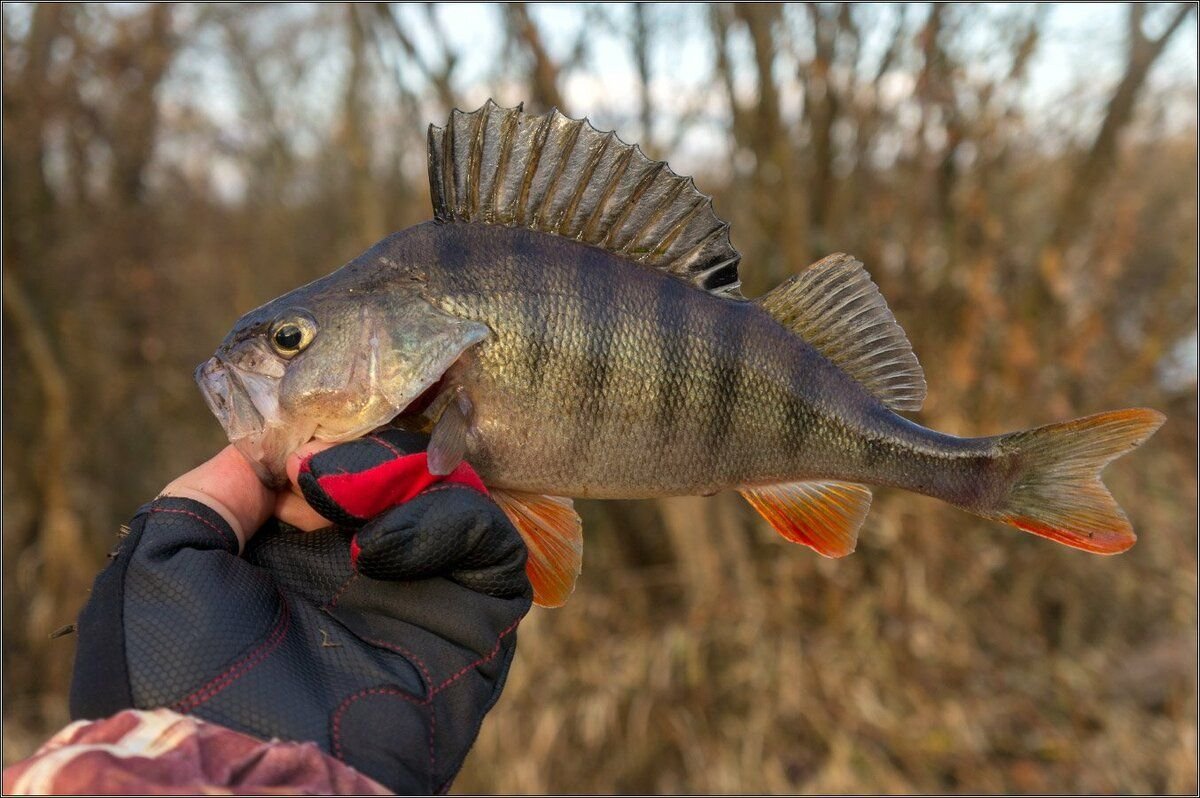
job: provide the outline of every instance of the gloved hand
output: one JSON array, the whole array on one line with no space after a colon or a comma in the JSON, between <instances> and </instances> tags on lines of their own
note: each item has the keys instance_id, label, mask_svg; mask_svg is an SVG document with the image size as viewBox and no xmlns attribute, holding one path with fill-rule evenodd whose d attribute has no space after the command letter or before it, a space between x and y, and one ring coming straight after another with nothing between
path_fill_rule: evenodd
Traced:
<instances>
[{"instance_id":1,"label":"gloved hand","mask_svg":"<svg viewBox=\"0 0 1200 798\"><path fill-rule=\"evenodd\" d=\"M98 578L78 623L79 640L71 698L72 718L103 718L125 708L169 707L266 739L309 740L399 793L428 793L447 789L502 688L515 650L517 624L530 608L531 591L524 571L526 552L520 537L468 467L443 478L431 478L424 466L425 437L389 432L322 451L302 464L298 482L308 503L343 525L305 534L272 520L250 540L243 558L238 556L238 541L223 515L190 498L162 497L140 508L112 563Z\"/></svg>"}]
</instances>

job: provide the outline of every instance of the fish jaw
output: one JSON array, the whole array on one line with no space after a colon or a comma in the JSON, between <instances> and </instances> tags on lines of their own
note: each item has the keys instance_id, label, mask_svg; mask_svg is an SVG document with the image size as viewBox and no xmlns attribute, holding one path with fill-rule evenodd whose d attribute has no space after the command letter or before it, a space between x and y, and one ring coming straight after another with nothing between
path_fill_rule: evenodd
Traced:
<instances>
[{"instance_id":1,"label":"fish jaw","mask_svg":"<svg viewBox=\"0 0 1200 798\"><path fill-rule=\"evenodd\" d=\"M231 443L248 460L263 483L271 487L279 487L286 483L286 461L289 454L312 438L317 425L288 418L279 407L279 377L249 371L214 356L196 369L195 378L208 406L218 420Z\"/></svg>"}]
</instances>

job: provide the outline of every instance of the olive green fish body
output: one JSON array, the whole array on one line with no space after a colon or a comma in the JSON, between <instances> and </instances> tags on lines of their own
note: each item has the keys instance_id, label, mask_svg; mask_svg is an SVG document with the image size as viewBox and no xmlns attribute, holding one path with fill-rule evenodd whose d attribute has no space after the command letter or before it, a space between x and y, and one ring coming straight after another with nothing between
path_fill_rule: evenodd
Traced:
<instances>
[{"instance_id":1,"label":"olive green fish body","mask_svg":"<svg viewBox=\"0 0 1200 798\"><path fill-rule=\"evenodd\" d=\"M475 428L467 458L490 484L526 491L578 497L621 498L706 494L734 487L831 477L937 491L945 486L935 478L940 459L959 457L960 466L987 454L988 442L969 442L920 428L896 415L812 347L785 328L754 303L717 297L662 273L638 267L596 248L519 229L472 224L444 225L430 223L394 237L388 259L399 264L432 264L423 271L428 299L443 310L485 324L494 334L449 374L449 385L462 386L473 399ZM928 462L893 475L897 460L917 461L926 452Z\"/></svg>"},{"instance_id":2,"label":"olive green fish body","mask_svg":"<svg viewBox=\"0 0 1200 798\"><path fill-rule=\"evenodd\" d=\"M334 273L244 315L196 376L207 401L231 440L273 485L283 484L286 457L308 439L342 442L392 422L431 430L426 465L433 476L471 465L526 540L536 602L554 607L567 599L581 564L580 522L566 497L627 498L706 494L735 488L781 535L831 557L850 554L870 505L870 485L892 486L936 497L963 509L1087 551L1115 554L1134 544L1132 526L1098 477L1103 466L1146 440L1165 419L1153 409L1118 410L995 437L960 438L924 428L898 414L921 408L926 382L911 345L861 263L843 254L828 256L753 301L738 292L739 255L729 241L728 228L694 184L614 136L554 112L535 116L489 103L471 114L454 111L445 127L429 129L429 173L435 220L390 236Z\"/></svg>"}]
</instances>

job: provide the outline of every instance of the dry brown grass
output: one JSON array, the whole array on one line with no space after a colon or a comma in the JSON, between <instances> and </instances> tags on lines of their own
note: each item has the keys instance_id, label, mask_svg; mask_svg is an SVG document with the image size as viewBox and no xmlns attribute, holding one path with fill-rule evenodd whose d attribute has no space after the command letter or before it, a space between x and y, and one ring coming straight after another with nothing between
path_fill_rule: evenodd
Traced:
<instances>
[{"instance_id":1,"label":"dry brown grass","mask_svg":"<svg viewBox=\"0 0 1200 798\"><path fill-rule=\"evenodd\" d=\"M463 792L881 793L950 792L1188 793L1196 791L1195 465L1189 436L1168 427L1143 453L1111 469L1110 483L1127 508L1142 540L1126 556L1105 559L1075 552L921 499L889 492L879 496L853 557L829 562L779 539L733 496L663 501L664 512L680 533L598 524L603 508L589 507L584 578L566 609L536 610L523 627L508 689L487 722L455 790ZM671 563L639 568L624 557L618 537L647 535L671 552Z\"/></svg>"}]
</instances>

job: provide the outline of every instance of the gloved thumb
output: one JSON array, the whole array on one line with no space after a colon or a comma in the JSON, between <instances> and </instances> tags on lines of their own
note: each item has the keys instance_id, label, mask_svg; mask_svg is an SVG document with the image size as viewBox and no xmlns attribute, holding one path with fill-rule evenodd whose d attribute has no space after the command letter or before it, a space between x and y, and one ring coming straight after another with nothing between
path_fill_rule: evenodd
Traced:
<instances>
[{"instance_id":1,"label":"gloved thumb","mask_svg":"<svg viewBox=\"0 0 1200 798\"><path fill-rule=\"evenodd\" d=\"M430 474L424 449L429 437L396 430L387 430L321 451L298 460L295 482L309 505L322 516L342 526L359 527L391 508L405 503L439 482L461 483L486 494L486 490L475 473L465 463L446 476Z\"/></svg>"}]
</instances>

